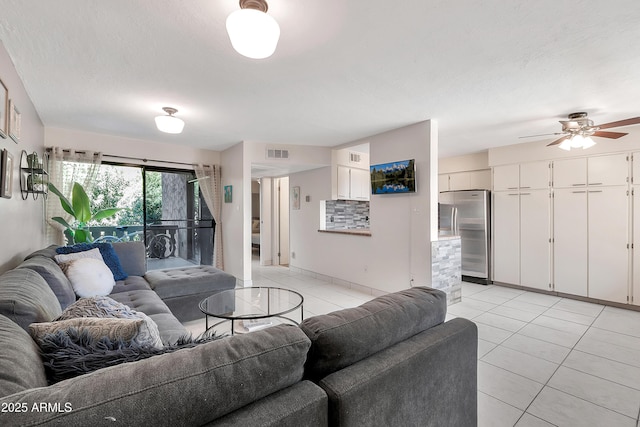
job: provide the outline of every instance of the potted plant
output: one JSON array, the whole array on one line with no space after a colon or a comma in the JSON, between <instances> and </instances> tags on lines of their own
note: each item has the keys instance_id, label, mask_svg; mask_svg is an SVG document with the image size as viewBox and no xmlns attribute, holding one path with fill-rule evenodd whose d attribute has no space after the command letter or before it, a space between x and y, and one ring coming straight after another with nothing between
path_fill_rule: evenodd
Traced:
<instances>
[{"instance_id":1,"label":"potted plant","mask_svg":"<svg viewBox=\"0 0 640 427\"><path fill-rule=\"evenodd\" d=\"M69 224L66 220L61 217L53 217L52 220L57 222L66 227L64 233L67 238L69 244L88 242L92 242L93 238L88 227L87 223L93 220L97 221L114 216L122 208L106 208L92 214L90 200L82 186L78 183L74 182L72 190L71 202L50 182L48 186L50 191L59 197L63 209L75 219L74 225Z\"/></svg>"}]
</instances>

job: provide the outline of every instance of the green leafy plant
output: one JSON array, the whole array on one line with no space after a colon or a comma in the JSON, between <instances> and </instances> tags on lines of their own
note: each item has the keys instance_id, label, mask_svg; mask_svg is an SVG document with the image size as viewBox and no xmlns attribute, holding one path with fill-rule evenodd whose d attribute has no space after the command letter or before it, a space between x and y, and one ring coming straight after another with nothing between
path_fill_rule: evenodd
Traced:
<instances>
[{"instance_id":1,"label":"green leafy plant","mask_svg":"<svg viewBox=\"0 0 640 427\"><path fill-rule=\"evenodd\" d=\"M94 213L91 212L91 204L90 200L82 186L78 182L73 183L71 202L50 182L48 186L50 191L59 197L63 209L75 219L73 225L69 224L63 217L53 217L52 220L58 222L66 228L64 232L69 244L88 242L92 242L93 238L90 232L88 225L89 221L98 221L115 215L122 208L109 208L100 210Z\"/></svg>"}]
</instances>

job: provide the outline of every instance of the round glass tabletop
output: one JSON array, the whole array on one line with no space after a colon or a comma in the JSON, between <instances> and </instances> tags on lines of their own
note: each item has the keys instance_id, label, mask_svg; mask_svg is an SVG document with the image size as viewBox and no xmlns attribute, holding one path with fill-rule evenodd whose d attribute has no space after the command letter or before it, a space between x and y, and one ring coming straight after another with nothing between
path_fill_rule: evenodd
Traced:
<instances>
[{"instance_id":1,"label":"round glass tabletop","mask_svg":"<svg viewBox=\"0 0 640 427\"><path fill-rule=\"evenodd\" d=\"M303 296L297 292L287 289L271 287L247 287L221 291L201 301L199 305L200 310L207 315L219 318L232 320L241 319L257 319L280 316L293 311L301 307L303 303Z\"/></svg>"}]
</instances>

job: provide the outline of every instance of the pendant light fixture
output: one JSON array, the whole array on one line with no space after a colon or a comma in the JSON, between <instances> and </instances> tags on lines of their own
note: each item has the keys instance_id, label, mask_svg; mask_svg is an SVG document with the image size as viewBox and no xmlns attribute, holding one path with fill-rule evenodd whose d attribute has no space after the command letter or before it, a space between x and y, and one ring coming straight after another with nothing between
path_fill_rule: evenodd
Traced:
<instances>
[{"instance_id":1,"label":"pendant light fixture","mask_svg":"<svg viewBox=\"0 0 640 427\"><path fill-rule=\"evenodd\" d=\"M156 125L158 129L163 132L173 134L177 134L181 133L183 129L185 124L183 120L174 116L174 115L178 110L174 108L170 107L164 107L163 110L168 114L155 117Z\"/></svg>"},{"instance_id":2,"label":"pendant light fixture","mask_svg":"<svg viewBox=\"0 0 640 427\"><path fill-rule=\"evenodd\" d=\"M275 51L280 35L280 29L278 24L273 17L267 14L268 6L266 0L239 0L240 9L230 14L226 21L226 27L232 45L235 50L242 55L254 59L263 59L272 55Z\"/></svg>"}]
</instances>

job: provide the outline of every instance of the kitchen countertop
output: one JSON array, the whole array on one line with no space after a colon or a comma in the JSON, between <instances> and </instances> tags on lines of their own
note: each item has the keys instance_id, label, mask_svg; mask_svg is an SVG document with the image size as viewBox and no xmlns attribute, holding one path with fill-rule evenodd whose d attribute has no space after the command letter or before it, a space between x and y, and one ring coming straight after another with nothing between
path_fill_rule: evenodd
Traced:
<instances>
[{"instance_id":1,"label":"kitchen countertop","mask_svg":"<svg viewBox=\"0 0 640 427\"><path fill-rule=\"evenodd\" d=\"M371 234L370 229L332 229L328 230L318 230L318 232L322 232L340 234L354 235L367 236L371 236Z\"/></svg>"}]
</instances>

